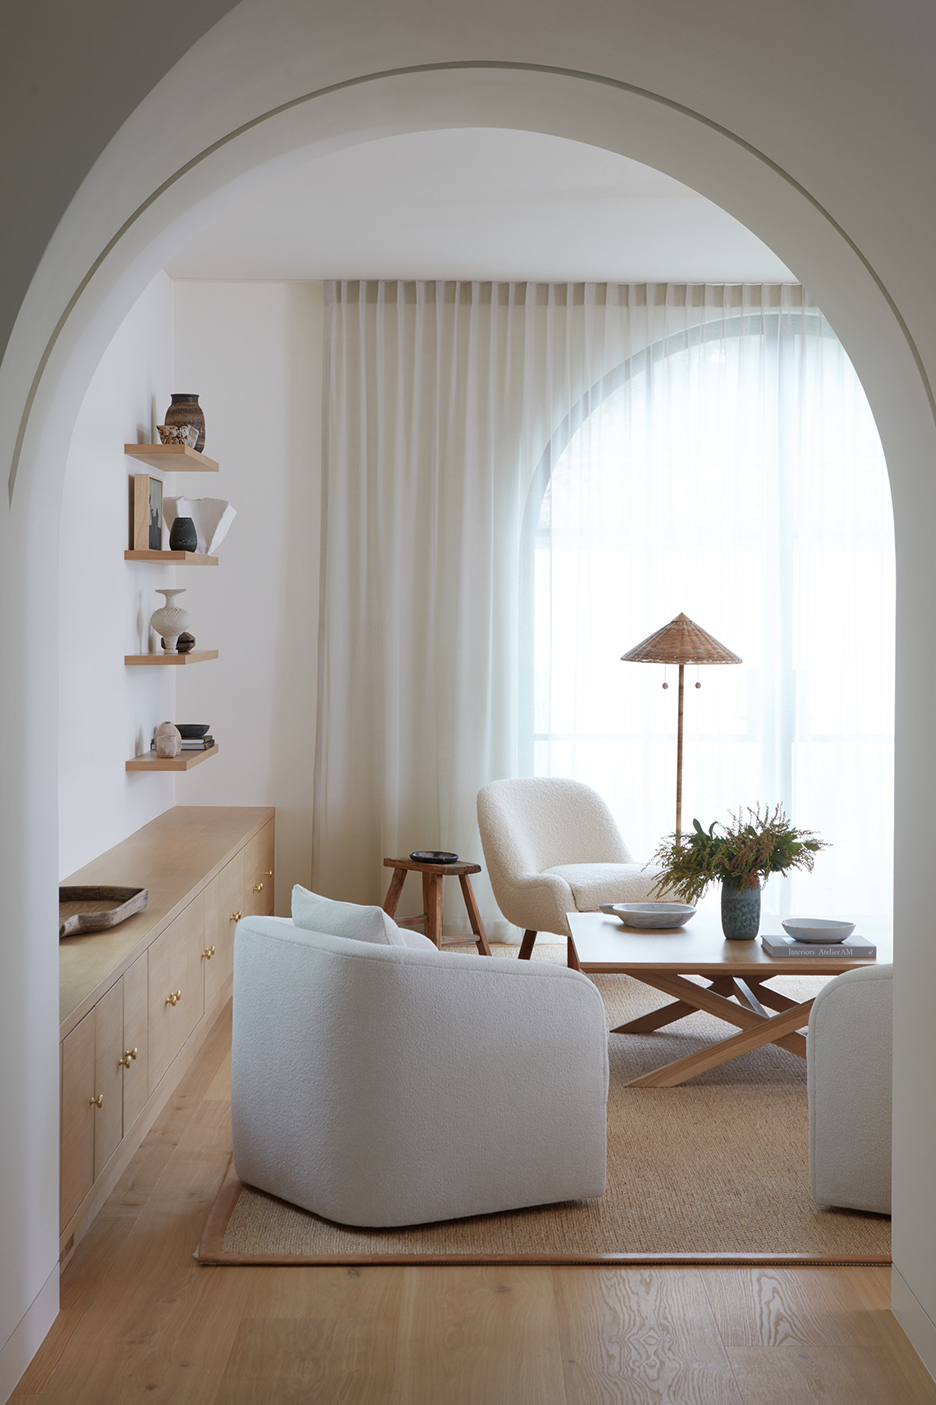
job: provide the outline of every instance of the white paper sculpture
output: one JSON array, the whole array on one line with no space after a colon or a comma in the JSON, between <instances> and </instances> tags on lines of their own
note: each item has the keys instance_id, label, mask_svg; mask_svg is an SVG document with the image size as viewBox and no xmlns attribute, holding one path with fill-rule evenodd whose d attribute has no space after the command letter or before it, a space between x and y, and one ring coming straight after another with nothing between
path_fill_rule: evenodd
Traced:
<instances>
[{"instance_id":1,"label":"white paper sculpture","mask_svg":"<svg viewBox=\"0 0 936 1405\"><path fill-rule=\"evenodd\" d=\"M197 551L202 554L212 555L225 537L237 512L227 501L213 498L190 499L185 497L165 497L163 501L163 516L168 531L176 517L187 516L193 518L197 534Z\"/></svg>"}]
</instances>

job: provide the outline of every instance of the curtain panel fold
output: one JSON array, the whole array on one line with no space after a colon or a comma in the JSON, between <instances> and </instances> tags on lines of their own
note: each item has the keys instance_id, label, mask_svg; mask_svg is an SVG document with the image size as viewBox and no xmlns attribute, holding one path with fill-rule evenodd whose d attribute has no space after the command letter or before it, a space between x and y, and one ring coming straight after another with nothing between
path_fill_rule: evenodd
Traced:
<instances>
[{"instance_id":1,"label":"curtain panel fold","mask_svg":"<svg viewBox=\"0 0 936 1405\"><path fill-rule=\"evenodd\" d=\"M855 373L825 320L799 286L336 282L327 285L322 575L313 885L334 898L379 903L389 877L382 858L440 847L481 862L475 815L476 792L490 779L527 773L574 775L606 796L633 851L646 858L673 822L675 710L662 706L662 670L619 663L621 653L682 610L743 656L742 668L705 670L699 708L688 707L684 814L709 821L742 803L784 803L796 821L836 842L822 897L852 911L881 912L889 904L893 575L889 494L876 431ZM475 884L491 935L510 939L482 876ZM446 929L466 930L457 887L445 904ZM866 860L871 844L877 874L850 903ZM774 886L787 911L801 894ZM419 909L415 889L399 911Z\"/></svg>"}]
</instances>

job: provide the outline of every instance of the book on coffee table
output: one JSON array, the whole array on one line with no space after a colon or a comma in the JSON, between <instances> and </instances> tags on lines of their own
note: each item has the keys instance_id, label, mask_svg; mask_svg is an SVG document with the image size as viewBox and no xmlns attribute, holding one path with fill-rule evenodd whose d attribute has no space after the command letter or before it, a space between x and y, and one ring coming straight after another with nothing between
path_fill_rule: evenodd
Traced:
<instances>
[{"instance_id":1,"label":"book on coffee table","mask_svg":"<svg viewBox=\"0 0 936 1405\"><path fill-rule=\"evenodd\" d=\"M823 944L802 942L785 935L763 935L761 939L761 945L768 955L775 958L790 957L800 957L856 959L876 960L877 950L876 946L859 937L854 937L844 942Z\"/></svg>"}]
</instances>

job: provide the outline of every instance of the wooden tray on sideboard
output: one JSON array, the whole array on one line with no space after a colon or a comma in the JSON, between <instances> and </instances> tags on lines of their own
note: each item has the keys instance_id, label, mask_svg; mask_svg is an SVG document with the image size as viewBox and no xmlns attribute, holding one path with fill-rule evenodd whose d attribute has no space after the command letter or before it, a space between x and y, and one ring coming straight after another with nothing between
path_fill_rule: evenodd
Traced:
<instances>
[{"instance_id":1,"label":"wooden tray on sideboard","mask_svg":"<svg viewBox=\"0 0 936 1405\"><path fill-rule=\"evenodd\" d=\"M60 938L76 936L113 927L146 907L148 896L148 889L122 886L83 886L59 886Z\"/></svg>"}]
</instances>

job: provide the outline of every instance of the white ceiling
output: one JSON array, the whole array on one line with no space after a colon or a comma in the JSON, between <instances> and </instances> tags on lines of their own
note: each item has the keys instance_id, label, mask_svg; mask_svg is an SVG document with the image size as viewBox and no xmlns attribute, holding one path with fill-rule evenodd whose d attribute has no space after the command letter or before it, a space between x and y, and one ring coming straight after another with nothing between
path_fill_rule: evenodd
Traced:
<instances>
[{"instance_id":1,"label":"white ceiling","mask_svg":"<svg viewBox=\"0 0 936 1405\"><path fill-rule=\"evenodd\" d=\"M696 192L652 168L599 148L537 133L495 129L455 129L401 135L355 146L281 172L209 223L167 265L168 274L177 279L300 280L377 278L566 281L790 282L796 279L771 250L735 219Z\"/></svg>"}]
</instances>

